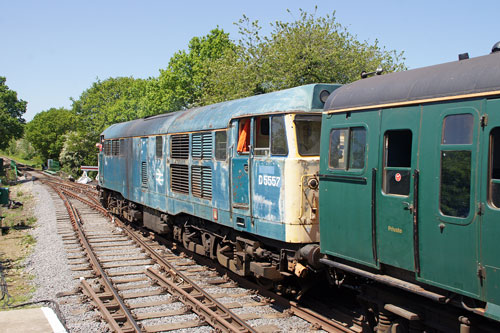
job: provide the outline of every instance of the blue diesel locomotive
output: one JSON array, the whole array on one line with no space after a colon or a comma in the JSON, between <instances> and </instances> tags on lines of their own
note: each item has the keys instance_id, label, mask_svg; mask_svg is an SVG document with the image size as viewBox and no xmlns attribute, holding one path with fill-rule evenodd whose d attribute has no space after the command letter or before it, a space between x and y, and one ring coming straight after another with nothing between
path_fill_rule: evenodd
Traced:
<instances>
[{"instance_id":1,"label":"blue diesel locomotive","mask_svg":"<svg viewBox=\"0 0 500 333\"><path fill-rule=\"evenodd\" d=\"M314 84L193 109L164 114L112 125L101 134L102 149L99 155L99 182L102 204L112 212L134 223L141 223L146 227L161 234L168 234L192 251L210 257L241 276L252 275L269 284L297 276L305 277L313 270L311 265L317 264L319 252L318 185L321 115L325 100L338 85ZM299 290L288 290L295 293Z\"/></svg>"}]
</instances>

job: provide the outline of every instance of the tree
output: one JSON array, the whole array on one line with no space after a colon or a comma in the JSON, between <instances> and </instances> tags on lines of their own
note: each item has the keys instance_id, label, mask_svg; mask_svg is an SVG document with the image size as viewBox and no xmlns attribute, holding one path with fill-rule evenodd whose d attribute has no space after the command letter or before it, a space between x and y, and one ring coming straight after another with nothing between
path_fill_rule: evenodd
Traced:
<instances>
[{"instance_id":1,"label":"tree","mask_svg":"<svg viewBox=\"0 0 500 333\"><path fill-rule=\"evenodd\" d=\"M131 120L144 117L151 114L146 110L140 106L145 95L147 81L142 79L135 79L131 77L119 77L117 78L110 78L106 80L94 82L90 88L83 92L78 100L73 100L73 111L78 117L79 128L93 135L95 143L98 138L100 133L107 127L112 124Z\"/></svg>"},{"instance_id":2,"label":"tree","mask_svg":"<svg viewBox=\"0 0 500 333\"><path fill-rule=\"evenodd\" d=\"M63 150L60 155L62 159L61 162L68 161L72 165L80 161L93 165L97 164L95 145L99 140L100 133L109 126L115 123L133 120L139 118L151 115L151 112L143 107L146 90L147 80L139 79L135 79L131 77L119 77L117 78L110 78L106 80L94 82L90 88L83 92L78 100L73 100L73 111L77 118L78 130L67 137L77 140L81 140L81 142L76 141L72 144L65 145L66 151ZM69 149L76 147L82 148L73 156Z\"/></svg>"},{"instance_id":3,"label":"tree","mask_svg":"<svg viewBox=\"0 0 500 333\"><path fill-rule=\"evenodd\" d=\"M97 156L98 152L95 146L96 142L91 134L80 131L69 131L64 136L64 144L58 159L63 164L63 170L75 176L79 175L81 172L80 167L83 165L97 165Z\"/></svg>"},{"instance_id":4,"label":"tree","mask_svg":"<svg viewBox=\"0 0 500 333\"><path fill-rule=\"evenodd\" d=\"M252 22L245 16L237 23L241 38L237 46L218 60L211 63L201 102L207 104L279 90L305 84L322 82L345 84L359 79L361 71L371 71L380 66L387 72L405 70L403 54L380 47L378 40L371 44L366 41L361 42L336 21L335 14L319 17L301 10L299 19L293 22L284 22L278 21L272 24L273 31L269 37L260 35L261 28L257 21Z\"/></svg>"},{"instance_id":5,"label":"tree","mask_svg":"<svg viewBox=\"0 0 500 333\"><path fill-rule=\"evenodd\" d=\"M174 54L165 70L160 69L160 73L159 77L150 81L147 90L147 96L145 106L152 114L157 114L184 109L198 105L204 89L207 76L211 74L211 62L224 56L225 53L233 49L235 46L229 38L229 35L220 29L217 28L210 31L210 33L203 37L195 37L190 40L187 51L182 50Z\"/></svg>"},{"instance_id":6,"label":"tree","mask_svg":"<svg viewBox=\"0 0 500 333\"><path fill-rule=\"evenodd\" d=\"M25 121L21 116L26 112L27 102L17 98L17 93L9 88L5 83L7 78L0 76L0 149L4 149L8 146L11 139L21 137L23 133L23 126Z\"/></svg>"},{"instance_id":7,"label":"tree","mask_svg":"<svg viewBox=\"0 0 500 333\"><path fill-rule=\"evenodd\" d=\"M69 131L76 129L76 118L72 111L62 108L52 108L50 109L39 113L26 125L25 132L25 137L36 150L42 159L46 161L48 159L58 159L60 153L62 149L64 141L64 134Z\"/></svg>"}]
</instances>

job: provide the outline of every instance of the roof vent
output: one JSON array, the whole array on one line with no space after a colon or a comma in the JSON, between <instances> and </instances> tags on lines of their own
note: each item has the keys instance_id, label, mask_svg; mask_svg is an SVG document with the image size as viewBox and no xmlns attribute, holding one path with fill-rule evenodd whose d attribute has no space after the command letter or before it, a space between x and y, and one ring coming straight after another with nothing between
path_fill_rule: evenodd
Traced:
<instances>
[{"instance_id":1,"label":"roof vent","mask_svg":"<svg viewBox=\"0 0 500 333\"><path fill-rule=\"evenodd\" d=\"M500 42L498 42L493 45L491 53L494 53L500 51Z\"/></svg>"},{"instance_id":2,"label":"roof vent","mask_svg":"<svg viewBox=\"0 0 500 333\"><path fill-rule=\"evenodd\" d=\"M463 54L459 54L458 57L459 61L460 61L464 60L469 59L469 54L467 53L461 53Z\"/></svg>"}]
</instances>

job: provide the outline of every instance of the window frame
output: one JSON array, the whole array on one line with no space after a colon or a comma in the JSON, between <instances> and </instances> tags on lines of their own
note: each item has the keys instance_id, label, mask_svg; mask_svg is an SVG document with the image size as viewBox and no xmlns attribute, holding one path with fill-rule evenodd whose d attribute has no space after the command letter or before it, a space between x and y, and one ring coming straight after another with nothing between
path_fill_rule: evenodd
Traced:
<instances>
[{"instance_id":1,"label":"window frame","mask_svg":"<svg viewBox=\"0 0 500 333\"><path fill-rule=\"evenodd\" d=\"M271 122L271 116L267 115L260 115L258 116L254 116L254 124L252 132L254 141L255 142L250 141L251 147L253 142L254 143L253 148L253 157L269 157L271 154L272 131ZM256 132L261 131L261 124L263 119L267 119L268 125L267 146L263 147L257 147L257 140L260 144L259 136L260 138L261 134ZM266 135L261 135L264 136Z\"/></svg>"},{"instance_id":2,"label":"window frame","mask_svg":"<svg viewBox=\"0 0 500 333\"><path fill-rule=\"evenodd\" d=\"M237 128L236 151L238 156L252 155L252 158L268 158L272 156L277 157L281 157L288 156L289 152L289 145L287 133L287 123L285 119L285 114L272 115L266 114L258 115L237 119ZM283 125L285 145L285 152L281 153L273 152L273 127L272 123L274 118L280 119ZM256 133L258 121L263 118L267 118L269 122L269 137L268 146L263 148L258 148L255 146L257 137ZM248 141L249 151L242 151L238 150L240 138L243 129L242 122L250 121L249 128L249 136ZM256 154L256 150L266 151L268 153L260 154Z\"/></svg>"},{"instance_id":3,"label":"window frame","mask_svg":"<svg viewBox=\"0 0 500 333\"><path fill-rule=\"evenodd\" d=\"M223 130L215 131L214 146L214 157L216 161L226 161L228 155L227 151L228 137L228 131L229 130L225 129ZM224 142L223 140L224 144L223 150L219 145L223 142L218 140L219 134L224 134L225 139ZM219 158L219 156L218 152L220 152L223 151L223 158Z\"/></svg>"},{"instance_id":4,"label":"window frame","mask_svg":"<svg viewBox=\"0 0 500 333\"><path fill-rule=\"evenodd\" d=\"M320 130L321 131L321 128L322 116L317 114L296 114L293 120L294 125L295 127L295 131L297 150L298 155L302 156L303 157L319 157L320 155L320 149L318 150L318 154L303 154L300 152L299 143L297 132L298 127L297 123L303 122L308 120L300 120L300 118L319 118ZM321 141L321 132L318 138L318 141ZM315 120L311 120L312 123ZM299 118L299 120L296 119Z\"/></svg>"},{"instance_id":5,"label":"window frame","mask_svg":"<svg viewBox=\"0 0 500 333\"><path fill-rule=\"evenodd\" d=\"M285 115L274 115L269 117L269 151L271 156L288 156L289 152L288 138L287 133L287 128L285 119ZM285 151L282 153L278 153L273 151L274 146L273 141L273 119L277 119L281 120L283 126L285 145Z\"/></svg>"},{"instance_id":6,"label":"window frame","mask_svg":"<svg viewBox=\"0 0 500 333\"><path fill-rule=\"evenodd\" d=\"M155 136L155 158L159 159L163 158L163 146L164 138L162 135L159 135ZM159 143L158 139L161 139ZM157 153L160 152L160 154Z\"/></svg>"},{"instance_id":7,"label":"window frame","mask_svg":"<svg viewBox=\"0 0 500 333\"><path fill-rule=\"evenodd\" d=\"M329 138L328 151L328 168L330 171L352 173L356 174L363 173L366 168L367 164L368 148L367 150L368 142L368 130L364 124L351 124L346 126L337 128L331 128L328 138ZM360 168L354 168L350 167L350 160L352 157L352 152L351 148L352 144L352 135L353 129L357 130L362 129L364 132L364 151L363 166ZM332 141L332 135L334 131L343 131L341 130L347 131L347 139L344 139L344 145L343 154L345 158L344 167L334 167L331 165Z\"/></svg>"},{"instance_id":8,"label":"window frame","mask_svg":"<svg viewBox=\"0 0 500 333\"><path fill-rule=\"evenodd\" d=\"M241 118L237 120L237 128L236 151L237 155L241 156L250 155L250 154L252 147L252 136L253 122L252 117L244 117L246 118ZM238 147L240 144L240 138L246 124L247 121L249 125L247 136L248 134L248 139L249 140L245 139L245 143L248 142L248 143L249 144L244 146L248 146L248 150L239 150Z\"/></svg>"},{"instance_id":9,"label":"window frame","mask_svg":"<svg viewBox=\"0 0 500 333\"><path fill-rule=\"evenodd\" d=\"M382 192L386 195L395 196L405 197L409 197L412 190L411 188L412 182L412 173L413 145L414 134L412 130L408 128L389 129L384 132L383 137L383 151L382 174L382 180L381 184L382 188ZM388 133L393 133L396 132L410 132L410 153L409 151L410 161L409 166L388 166L388 152L389 152L387 148L388 144ZM408 172L409 181L408 184L407 193L403 194L388 192L387 189L387 181L392 177L387 177L387 171L401 171Z\"/></svg>"},{"instance_id":10,"label":"window frame","mask_svg":"<svg viewBox=\"0 0 500 333\"><path fill-rule=\"evenodd\" d=\"M476 121L477 117L469 107L467 111L461 112L456 109L449 109L441 115L441 130L438 149L439 155L439 163L438 178L439 176L438 188L439 192L437 205L438 211L440 215L440 219L446 221L446 219L451 219L448 221L461 221L461 224L466 224L475 216L476 210L473 202L475 194L474 191L474 180L473 173L475 169L474 162L475 157L474 150L474 144L476 136ZM460 216L448 215L442 211L443 195L443 152L455 152L457 151L466 151L470 152L471 159L470 163L469 180L469 203L468 208L469 208L467 216ZM472 134L470 143L444 143L444 139L446 122L446 118L452 116L459 116L462 115L472 115Z\"/></svg>"}]
</instances>

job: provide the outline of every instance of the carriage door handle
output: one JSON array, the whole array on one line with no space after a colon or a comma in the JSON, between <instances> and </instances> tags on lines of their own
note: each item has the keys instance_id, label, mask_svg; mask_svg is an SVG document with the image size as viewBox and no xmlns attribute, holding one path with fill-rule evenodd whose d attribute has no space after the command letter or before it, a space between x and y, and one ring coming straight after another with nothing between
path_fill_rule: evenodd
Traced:
<instances>
[{"instance_id":1,"label":"carriage door handle","mask_svg":"<svg viewBox=\"0 0 500 333\"><path fill-rule=\"evenodd\" d=\"M402 202L403 205L405 210L409 210L412 215L413 212L414 206L408 202Z\"/></svg>"}]
</instances>

